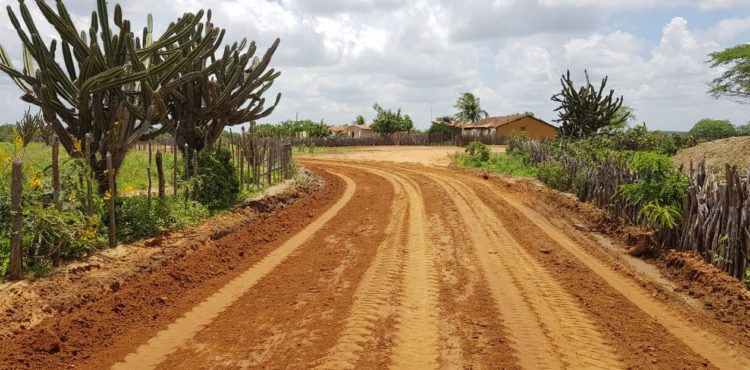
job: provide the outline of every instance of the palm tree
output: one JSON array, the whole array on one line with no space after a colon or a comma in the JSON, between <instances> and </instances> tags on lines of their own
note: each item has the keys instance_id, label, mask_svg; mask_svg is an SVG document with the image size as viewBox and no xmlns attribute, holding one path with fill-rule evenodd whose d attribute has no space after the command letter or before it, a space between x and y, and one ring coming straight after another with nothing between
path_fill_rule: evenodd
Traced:
<instances>
[{"instance_id":1,"label":"palm tree","mask_svg":"<svg viewBox=\"0 0 750 370\"><path fill-rule=\"evenodd\" d=\"M480 108L480 99L476 97L471 93L465 91L457 100L454 106L458 111L454 116L457 121L462 122L462 137L464 132L464 127L466 122L475 122L488 117L488 113Z\"/></svg>"}]
</instances>

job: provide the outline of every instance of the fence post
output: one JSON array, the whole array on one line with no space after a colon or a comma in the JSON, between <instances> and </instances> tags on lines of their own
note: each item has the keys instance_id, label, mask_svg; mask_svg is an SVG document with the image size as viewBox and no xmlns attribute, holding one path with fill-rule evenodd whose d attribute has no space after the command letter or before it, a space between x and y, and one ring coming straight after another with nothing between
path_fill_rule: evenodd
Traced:
<instances>
[{"instance_id":1,"label":"fence post","mask_svg":"<svg viewBox=\"0 0 750 370\"><path fill-rule=\"evenodd\" d=\"M189 200L190 193L189 190L190 187L187 181L190 179L190 161L191 157L187 142L183 146L184 177L182 178L186 181L185 185L184 190L185 201Z\"/></svg>"},{"instance_id":2,"label":"fence post","mask_svg":"<svg viewBox=\"0 0 750 370\"><path fill-rule=\"evenodd\" d=\"M147 175L148 179L147 200L147 204L149 209L151 208L152 190L152 143L150 139L148 142L148 158Z\"/></svg>"},{"instance_id":3,"label":"fence post","mask_svg":"<svg viewBox=\"0 0 750 370\"><path fill-rule=\"evenodd\" d=\"M12 163L11 194L11 229L9 278L12 280L18 280L22 278L22 250L23 228L23 218L21 205L22 203L22 164L21 159L15 156Z\"/></svg>"},{"instance_id":4,"label":"fence post","mask_svg":"<svg viewBox=\"0 0 750 370\"><path fill-rule=\"evenodd\" d=\"M157 169L158 183L158 187L159 199L163 201L165 197L165 184L163 164L162 154L157 148L156 159L155 157Z\"/></svg>"},{"instance_id":5,"label":"fence post","mask_svg":"<svg viewBox=\"0 0 750 370\"><path fill-rule=\"evenodd\" d=\"M175 134L173 138L172 146L173 158L173 196L177 199L178 191L178 183L177 168L178 167L177 160L177 138L176 140L177 131L179 128L179 123L175 130Z\"/></svg>"},{"instance_id":6,"label":"fence post","mask_svg":"<svg viewBox=\"0 0 750 370\"><path fill-rule=\"evenodd\" d=\"M110 197L109 202L109 243L110 247L114 247L116 244L116 234L115 211L115 201L116 195L115 182L115 178L112 163L111 153L108 152L106 155L106 160L108 180L108 185Z\"/></svg>"},{"instance_id":7,"label":"fence post","mask_svg":"<svg viewBox=\"0 0 750 370\"><path fill-rule=\"evenodd\" d=\"M86 167L86 180L87 202L86 206L87 216L88 216L86 221L88 225L89 220L93 215L93 187L92 172L90 166L91 150L92 136L88 132L85 136L85 153L86 157L84 163Z\"/></svg>"},{"instance_id":8,"label":"fence post","mask_svg":"<svg viewBox=\"0 0 750 370\"><path fill-rule=\"evenodd\" d=\"M60 200L60 185L59 162L59 141L57 136L53 134L52 139L52 176L53 198L53 203L56 210L60 211L62 207ZM52 258L54 266L58 266L60 261L60 252L59 247L53 252Z\"/></svg>"}]
</instances>

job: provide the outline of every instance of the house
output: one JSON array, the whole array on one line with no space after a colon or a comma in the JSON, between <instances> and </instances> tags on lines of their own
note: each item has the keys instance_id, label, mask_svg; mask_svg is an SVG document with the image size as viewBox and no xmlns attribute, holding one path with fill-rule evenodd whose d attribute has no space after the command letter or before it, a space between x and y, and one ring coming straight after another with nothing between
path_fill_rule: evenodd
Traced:
<instances>
[{"instance_id":1,"label":"house","mask_svg":"<svg viewBox=\"0 0 750 370\"><path fill-rule=\"evenodd\" d=\"M350 125L345 128L346 136L352 138L361 138L375 136L378 134L371 130L370 126L365 124L366 125Z\"/></svg>"},{"instance_id":2,"label":"house","mask_svg":"<svg viewBox=\"0 0 750 370\"><path fill-rule=\"evenodd\" d=\"M460 134L463 128L463 136L506 136L513 132L525 132L530 139L538 140L555 137L558 128L550 124L529 114L518 114L516 115L490 117L479 121L466 123L456 122L448 122L444 120L435 121L432 123L453 127L456 132Z\"/></svg>"},{"instance_id":3,"label":"house","mask_svg":"<svg viewBox=\"0 0 750 370\"><path fill-rule=\"evenodd\" d=\"M335 125L330 127L330 131L332 136L348 136L347 130L347 126L343 125Z\"/></svg>"}]
</instances>

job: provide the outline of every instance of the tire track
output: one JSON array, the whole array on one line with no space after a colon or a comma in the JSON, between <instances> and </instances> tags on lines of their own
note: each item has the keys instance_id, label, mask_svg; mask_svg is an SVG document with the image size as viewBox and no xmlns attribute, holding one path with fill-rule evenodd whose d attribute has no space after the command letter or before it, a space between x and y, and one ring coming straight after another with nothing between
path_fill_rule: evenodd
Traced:
<instances>
[{"instance_id":1,"label":"tire track","mask_svg":"<svg viewBox=\"0 0 750 370\"><path fill-rule=\"evenodd\" d=\"M500 192L489 184L467 176L465 179L488 189L499 199L517 210L557 243L600 277L611 287L624 296L644 312L656 320L675 337L716 366L723 369L750 369L750 358L744 353L738 351L717 335L689 322L670 311L668 307L652 298L648 292L630 280L623 277L579 246L572 240L548 221L545 217L513 198Z\"/></svg>"},{"instance_id":2,"label":"tire track","mask_svg":"<svg viewBox=\"0 0 750 370\"><path fill-rule=\"evenodd\" d=\"M391 355L394 369L433 369L439 367L439 344L437 284L437 279L432 250L428 247L426 237L426 213L421 195L416 185L412 182L393 176L404 188L409 199L408 218L409 227L407 260L405 265L403 297L399 309L399 322L396 333L396 344Z\"/></svg>"},{"instance_id":3,"label":"tire track","mask_svg":"<svg viewBox=\"0 0 750 370\"><path fill-rule=\"evenodd\" d=\"M112 367L114 369L152 369L160 363L170 354L182 346L200 330L208 324L225 309L244 294L249 289L281 263L299 247L312 237L315 233L329 221L352 199L357 186L351 178L339 173L331 172L346 182L346 190L340 199L329 209L300 232L270 253L256 264L231 281L211 296L171 324L164 330L160 332Z\"/></svg>"},{"instance_id":4,"label":"tire track","mask_svg":"<svg viewBox=\"0 0 750 370\"><path fill-rule=\"evenodd\" d=\"M436 182L450 194L467 227L493 294L515 343L515 348L522 366L528 368L557 368L565 366L579 368L622 368L621 364L612 348L603 343L603 338L594 325L569 294L549 276L549 272L511 238L502 223L471 189L461 182L449 177L441 177L398 166L399 170L422 174Z\"/></svg>"},{"instance_id":5,"label":"tire track","mask_svg":"<svg viewBox=\"0 0 750 370\"><path fill-rule=\"evenodd\" d=\"M386 229L387 239L382 242L378 249L375 259L360 282L355 292L355 301L345 321L344 328L335 345L317 368L322 369L355 369L363 351L367 348L373 346L376 340L373 329L384 322L387 317L395 314L396 307L391 298L400 293L400 276L403 272L403 257L407 230L407 219L408 201L402 186L390 177L385 177L394 188L395 196L391 212L391 220Z\"/></svg>"},{"instance_id":6,"label":"tire track","mask_svg":"<svg viewBox=\"0 0 750 370\"><path fill-rule=\"evenodd\" d=\"M378 170L368 166L365 170L383 177L396 184L404 191L408 202L406 222L400 223L407 233L403 253L400 258L405 258L402 274L403 290L397 310L397 323L393 349L390 356L391 367L399 369L432 369L440 367L441 352L439 343L438 312L438 280L433 253L427 242L427 217L422 195L417 184L407 177L395 174L388 170ZM361 167L323 162L327 165L341 166L362 169ZM351 358L344 365L351 364Z\"/></svg>"}]
</instances>

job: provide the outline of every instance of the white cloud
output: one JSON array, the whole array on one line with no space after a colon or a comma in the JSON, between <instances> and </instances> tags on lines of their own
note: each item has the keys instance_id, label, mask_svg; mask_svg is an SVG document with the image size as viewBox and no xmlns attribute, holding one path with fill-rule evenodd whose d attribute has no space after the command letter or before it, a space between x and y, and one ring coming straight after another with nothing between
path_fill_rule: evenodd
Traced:
<instances>
[{"instance_id":1,"label":"white cloud","mask_svg":"<svg viewBox=\"0 0 750 370\"><path fill-rule=\"evenodd\" d=\"M747 1L693 0L495 0L491 3L484 0L447 1L408 0L232 0L228 1L178 0L153 6L152 1L134 0L124 3L124 14L137 29L143 26L147 11L154 11L157 32L182 13L212 6L214 23L227 29L226 42L246 37L257 42L261 54L277 36L283 40L271 64L283 73L269 93L282 92L281 105L267 121L276 122L296 116L335 123L351 122L358 113L371 118L374 101L412 115L418 127L427 127L431 106L434 116L452 113L455 98L463 91L476 92L488 112L498 115L531 110L548 121L555 117L550 97L560 89L559 78L568 68L579 82L586 68L594 81L608 74L609 86L625 96L626 103L638 108L638 117L656 128L680 129L704 116L715 116L743 122L750 118L750 107L708 97L705 84L715 74L704 61L708 53L720 49L750 31L750 18L731 18L700 29L691 28L691 14L671 20L655 35L629 33L611 19L619 12L644 12L657 7L662 11L674 6L692 6L696 10L747 5ZM0 76L0 122L16 120L26 107L17 98L19 93L7 77ZM94 0L66 0L77 25L87 29ZM15 60L20 60L20 44L9 22L0 24L0 41ZM27 1L44 36L54 34L31 2ZM0 0L0 4L17 7L16 0Z\"/></svg>"},{"instance_id":2,"label":"white cloud","mask_svg":"<svg viewBox=\"0 0 750 370\"><path fill-rule=\"evenodd\" d=\"M701 0L699 5L702 10L706 10L723 9L734 7L745 7L750 6L750 3L746 0Z\"/></svg>"}]
</instances>

